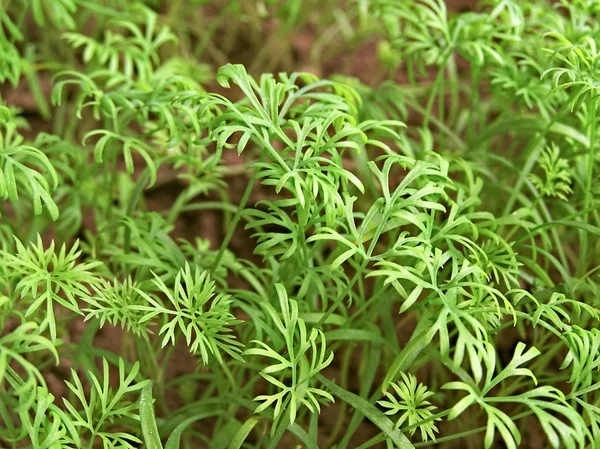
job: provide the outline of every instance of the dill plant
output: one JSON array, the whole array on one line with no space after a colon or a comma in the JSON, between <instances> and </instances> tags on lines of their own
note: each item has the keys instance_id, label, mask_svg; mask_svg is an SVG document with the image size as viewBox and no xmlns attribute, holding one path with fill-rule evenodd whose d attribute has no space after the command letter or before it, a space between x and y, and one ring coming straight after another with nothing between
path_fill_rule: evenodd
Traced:
<instances>
[{"instance_id":1,"label":"dill plant","mask_svg":"<svg viewBox=\"0 0 600 449\"><path fill-rule=\"evenodd\" d=\"M600 392L598 155L599 9L596 1L485 0L473 12L453 13L442 0L315 2L219 2L216 17L204 1L162 1L2 0L0 11L0 82L26 85L51 133L3 99L0 104L0 442L1 448L131 448L350 447L527 447L536 436L547 448L592 448L600 446ZM313 66L341 50L330 37L343 31L350 49L365 39L377 42L382 82L371 87L341 73L327 78L293 70L292 44L305 26L321 31L309 58ZM218 214L217 241L196 231L182 238L177 229L188 214ZM257 34L255 64L227 63L235 43L243 33ZM151 205L151 192L162 189L171 173L180 187L159 209ZM103 331L120 336L120 348L104 348L98 339ZM262 47L260 35L273 19L280 26ZM52 96L44 96L42 81L52 77ZM246 236L252 255L233 242ZM220 36L223 23L238 23L230 32ZM244 186L239 193L232 179L242 177ZM170 369L186 359L184 372ZM222 65L213 77L209 63Z\"/></svg>"}]
</instances>

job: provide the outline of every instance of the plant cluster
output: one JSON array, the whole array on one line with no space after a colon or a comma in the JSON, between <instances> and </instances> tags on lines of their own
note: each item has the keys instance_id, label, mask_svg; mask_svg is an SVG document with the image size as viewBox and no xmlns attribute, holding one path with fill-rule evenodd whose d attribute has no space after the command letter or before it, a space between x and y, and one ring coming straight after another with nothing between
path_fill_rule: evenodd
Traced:
<instances>
[{"instance_id":1,"label":"plant cluster","mask_svg":"<svg viewBox=\"0 0 600 449\"><path fill-rule=\"evenodd\" d=\"M218 448L481 447L546 447L576 449L600 447L600 161L598 129L600 110L600 8L596 0L482 0L473 10L457 13L441 0L256 1L150 0L0 0L0 205L0 447L5 449ZM357 50L363 44L377 47L377 83L368 84L341 72L322 77L299 69L324 67L327 60ZM13 101L17 86L34 100L34 112L21 110ZM312 32L310 50L303 57L295 44ZM198 222L217 217L204 233Z\"/></svg>"}]
</instances>

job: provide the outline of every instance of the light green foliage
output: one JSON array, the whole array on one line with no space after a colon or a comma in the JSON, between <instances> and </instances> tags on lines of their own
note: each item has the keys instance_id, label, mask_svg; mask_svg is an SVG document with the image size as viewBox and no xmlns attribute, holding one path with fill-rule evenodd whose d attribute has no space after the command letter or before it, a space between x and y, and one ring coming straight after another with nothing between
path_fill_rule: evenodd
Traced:
<instances>
[{"instance_id":1,"label":"light green foliage","mask_svg":"<svg viewBox=\"0 0 600 449\"><path fill-rule=\"evenodd\" d=\"M283 337L286 356L282 356L279 351L260 341L254 341L258 348L248 349L243 353L248 356L261 356L271 359L273 363L262 370L261 375L281 391L272 395L260 395L254 399L263 403L254 411L257 413L274 404L274 419L273 432L283 413L289 410L289 421L293 424L297 414L297 408L303 405L313 413L320 411L319 399L333 401L331 394L321 389L311 386L318 374L333 361L333 353L326 351L326 340L321 330L313 328L308 334L305 321L298 317L298 306L296 301L289 299L284 287L280 284L276 284L276 288L283 319L280 319L274 308L268 304L263 305L266 311ZM291 378L289 387L285 383L287 377ZM284 377L278 380L275 375Z\"/></svg>"},{"instance_id":2,"label":"light green foliage","mask_svg":"<svg viewBox=\"0 0 600 449\"><path fill-rule=\"evenodd\" d=\"M31 145L24 144L24 138L19 132L19 125L23 124L15 117L14 111L8 111L6 122L0 124L0 197L15 202L19 199L19 195L29 197L33 204L35 215L42 214L42 204L46 207L49 213L54 220L58 219L59 211L51 195L52 191L58 186L58 179L55 169L45 154L37 148Z\"/></svg>"},{"instance_id":3,"label":"light green foliage","mask_svg":"<svg viewBox=\"0 0 600 449\"><path fill-rule=\"evenodd\" d=\"M141 320L147 315L141 308L147 304L147 300L139 290L139 285L134 283L131 278L127 278L123 283L116 279L112 282L102 279L98 286L93 286L94 292L87 300L88 308L84 309L86 313L86 320L94 319L98 319L102 327L106 322L114 326L120 325L121 327L138 335L145 335L150 332L149 325Z\"/></svg>"},{"instance_id":4,"label":"light green foliage","mask_svg":"<svg viewBox=\"0 0 600 449\"><path fill-rule=\"evenodd\" d=\"M39 320L41 330L49 329L52 340L57 340L56 323L54 311L55 303L73 312L81 314L78 301L89 297L89 286L98 281L92 272L101 262L81 263L76 263L81 253L76 242L67 253L65 244L57 252L53 241L48 249L44 249L42 239L38 236L38 242L27 247L17 240L15 253L2 252L3 263L7 267L6 278L14 283L13 291L20 296L19 303L24 306L24 318L35 314L44 317Z\"/></svg>"},{"instance_id":5,"label":"light green foliage","mask_svg":"<svg viewBox=\"0 0 600 449\"><path fill-rule=\"evenodd\" d=\"M200 352L203 362L208 363L209 353L222 362L220 351L224 351L234 357L239 350L239 345L231 335L226 334L232 330L227 327L237 322L229 310L232 301L228 295L220 294L214 297L215 286L207 271L200 271L197 266L193 271L187 263L175 276L173 291L168 287L162 279L155 275L154 283L159 292L163 294L170 304L168 308L157 296L151 297L139 289L134 290L145 299L145 305L137 306L132 306L132 310L139 310L145 312L144 316L139 320L139 324L146 324L162 314L162 325L158 334L163 336L162 347L170 342L175 344L175 334L182 333L191 352Z\"/></svg>"},{"instance_id":6,"label":"light green foliage","mask_svg":"<svg viewBox=\"0 0 600 449\"><path fill-rule=\"evenodd\" d=\"M573 192L570 186L572 177L568 161L560 157L560 149L555 145L545 149L541 155L538 163L543 172L543 178L534 174L531 175L531 180L535 186L539 189L541 194L548 196L556 196L566 201L568 195Z\"/></svg>"},{"instance_id":7,"label":"light green foliage","mask_svg":"<svg viewBox=\"0 0 600 449\"><path fill-rule=\"evenodd\" d=\"M9 449L242 448L457 447L522 447L535 439L546 447L576 449L600 448L600 241L598 123L600 8L595 0L481 0L474 11L456 12L443 0L302 1L186 0L0 0L0 108L0 447ZM359 78L347 76L345 58L354 54L365 67ZM362 62L375 43L380 65Z\"/></svg>"},{"instance_id":8,"label":"light green foliage","mask_svg":"<svg viewBox=\"0 0 600 449\"><path fill-rule=\"evenodd\" d=\"M512 377L518 376L522 378L530 377L535 386L538 382L532 371L521 366L540 354L536 348L531 348L524 353L525 343L519 343L515 349L515 353L510 363L495 376L493 374L496 368L492 349L488 346L489 357L486 377L482 388L469 382L450 382L442 387L446 389L467 391L467 395L462 399L450 410L449 419L453 419L460 415L469 407L474 404L479 404L487 414L487 424L485 440L485 446L490 447L494 440L494 433L498 430L508 448L516 448L521 442L519 430L511 418L494 404L500 402L517 402L526 405L537 416L553 447L560 447L563 443L566 448L584 447L587 430L585 422L576 409L569 405L563 393L551 386L541 386L530 389L520 395L486 398L486 396L493 388ZM566 419L567 423L558 418L562 415Z\"/></svg>"},{"instance_id":9,"label":"light green foliage","mask_svg":"<svg viewBox=\"0 0 600 449\"><path fill-rule=\"evenodd\" d=\"M126 370L123 360L119 358L117 386L113 391L110 387L109 363L104 359L101 379L90 373L91 391L88 396L79 377L74 371L72 383L67 380L66 384L75 399L71 401L65 399L65 407L69 414L71 425L78 429L79 434L73 443L76 447L81 445L81 440L93 442L98 438L102 443L103 447L135 448L141 441L137 436L116 429L120 424L128 420L139 421L139 416L137 412L137 404L131 400L131 395L144 388L148 381L135 382L139 368L137 364Z\"/></svg>"},{"instance_id":10,"label":"light green foliage","mask_svg":"<svg viewBox=\"0 0 600 449\"><path fill-rule=\"evenodd\" d=\"M396 427L401 427L405 422L408 426L413 427L409 432L411 435L415 433L417 426L421 431L421 436L424 441L430 439L435 440L435 434L439 431L435 425L435 419L430 420L433 416L432 411L437 408L427 399L435 394L427 390L427 387L422 384L418 384L415 375L402 373L400 383L391 383L395 395L388 392L384 393L387 400L381 400L377 403L387 410L386 415L400 415L396 423Z\"/></svg>"}]
</instances>

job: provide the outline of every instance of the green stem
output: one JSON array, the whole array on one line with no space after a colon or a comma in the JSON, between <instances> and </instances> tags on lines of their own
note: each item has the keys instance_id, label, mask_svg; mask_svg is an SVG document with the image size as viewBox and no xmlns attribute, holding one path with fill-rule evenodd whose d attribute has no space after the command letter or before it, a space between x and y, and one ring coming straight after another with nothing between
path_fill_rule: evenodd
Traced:
<instances>
[{"instance_id":1,"label":"green stem","mask_svg":"<svg viewBox=\"0 0 600 449\"><path fill-rule=\"evenodd\" d=\"M348 407L347 403L341 402L340 408L337 419L330 434L325 447L333 447L336 441L338 441L338 436L346 419L346 411ZM344 353L342 363L340 385L343 389L348 389L348 375L351 358L354 352L353 349L348 347Z\"/></svg>"},{"instance_id":2,"label":"green stem","mask_svg":"<svg viewBox=\"0 0 600 449\"><path fill-rule=\"evenodd\" d=\"M589 137L589 147L586 180L584 196L584 209L589 210L592 200L592 188L594 167L596 132L596 115L598 107L598 97L594 97L591 104L590 116L589 120L590 124ZM580 253L577 271L578 276L581 276L587 268L588 264L588 254L589 250L588 239L588 231L581 230L581 236ZM584 219L585 224L589 222L589 212L586 212Z\"/></svg>"},{"instance_id":3,"label":"green stem","mask_svg":"<svg viewBox=\"0 0 600 449\"><path fill-rule=\"evenodd\" d=\"M459 98L460 88L458 78L456 63L456 59L453 53L448 62L448 74L450 81L450 92L451 96L448 123L455 124L456 122L459 110Z\"/></svg>"},{"instance_id":4,"label":"green stem","mask_svg":"<svg viewBox=\"0 0 600 449\"><path fill-rule=\"evenodd\" d=\"M397 356L394 365L391 369L397 369L393 374L395 376L397 372L403 372L407 370L418 356L424 347L422 343L428 341L425 337L429 331L428 327L429 321L429 317L422 317L417 326L414 330L409 341L402 351ZM363 414L359 411L355 410L354 414L349 424L345 435L340 444L338 444L338 449L345 449L348 445L354 434L358 428L363 418ZM382 397L384 393L379 387L368 400L373 403Z\"/></svg>"},{"instance_id":5,"label":"green stem","mask_svg":"<svg viewBox=\"0 0 600 449\"><path fill-rule=\"evenodd\" d=\"M433 105L435 100L441 87L442 87L445 73L445 66L453 52L447 51L442 60L442 62L434 83L432 91L431 91L426 105L424 117L423 128L427 128L429 123L430 118L432 114ZM439 96L443 97L443 92L441 92Z\"/></svg>"},{"instance_id":6,"label":"green stem","mask_svg":"<svg viewBox=\"0 0 600 449\"><path fill-rule=\"evenodd\" d=\"M355 274L340 296L336 300L330 307L323 315L319 321L316 326L318 328L322 326L333 312L337 309L344 299L352 289L366 268L369 262L369 258L366 258L357 270Z\"/></svg>"},{"instance_id":7,"label":"green stem","mask_svg":"<svg viewBox=\"0 0 600 449\"><path fill-rule=\"evenodd\" d=\"M321 326L327 319L337 308L352 289L358 280L359 280L371 259L372 254L384 228L385 224L388 220L391 212L391 208L386 207L382 215L382 218L378 225L371 241L371 243L367 251L365 259L357 270L351 281L346 287L342 293L322 317L317 324L317 327Z\"/></svg>"},{"instance_id":8,"label":"green stem","mask_svg":"<svg viewBox=\"0 0 600 449\"><path fill-rule=\"evenodd\" d=\"M109 192L109 196L107 204L106 219L109 224L113 222L113 212L114 206L113 204L116 186L117 170L117 162L116 157L110 165L110 170L108 176ZM111 240L114 236L113 233L115 229L110 229L111 235Z\"/></svg>"},{"instance_id":9,"label":"green stem","mask_svg":"<svg viewBox=\"0 0 600 449\"><path fill-rule=\"evenodd\" d=\"M529 156L521 171L518 180L514 187L503 211L502 216L506 216L509 215L526 180L538 159L539 154L541 150L540 144L552 127L567 109L569 103L565 103L561 108L544 127L542 131L534 134L522 152Z\"/></svg>"},{"instance_id":10,"label":"green stem","mask_svg":"<svg viewBox=\"0 0 600 449\"><path fill-rule=\"evenodd\" d=\"M471 90L471 106L469 112L468 127L467 131L468 141L475 133L475 123L477 119L482 112L480 106L479 92L480 78L480 68L476 66L473 69L473 76Z\"/></svg>"},{"instance_id":11,"label":"green stem","mask_svg":"<svg viewBox=\"0 0 600 449\"><path fill-rule=\"evenodd\" d=\"M487 430L487 426L483 426L475 429L470 430L462 432L452 435L446 437L438 438L433 443L432 441L414 444L414 448L420 447L431 446L450 441L461 438L462 439L475 434L483 432ZM534 411L529 410L511 417L511 421L515 421L524 417L531 415Z\"/></svg>"},{"instance_id":12,"label":"green stem","mask_svg":"<svg viewBox=\"0 0 600 449\"><path fill-rule=\"evenodd\" d=\"M432 115L429 119L433 125L435 125L441 132L445 134L451 139L458 149L465 149L466 145L464 141L451 129L443 122L436 117ZM415 101L407 97L405 100L406 105L408 106L416 112L424 117L427 115L427 111Z\"/></svg>"},{"instance_id":13,"label":"green stem","mask_svg":"<svg viewBox=\"0 0 600 449\"><path fill-rule=\"evenodd\" d=\"M221 260L225 251L229 244L244 211L259 175L255 172L249 182L244 192L241 200L238 206L237 211L230 225L227 233L221 245L215 260L211 271L212 273L216 272L220 265Z\"/></svg>"}]
</instances>

